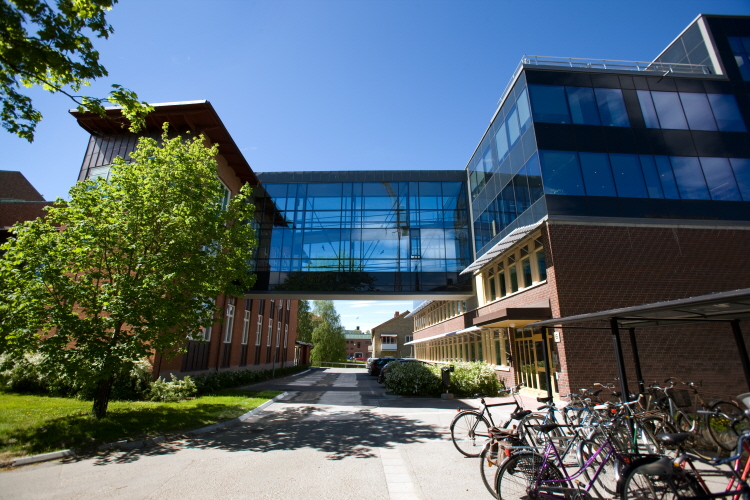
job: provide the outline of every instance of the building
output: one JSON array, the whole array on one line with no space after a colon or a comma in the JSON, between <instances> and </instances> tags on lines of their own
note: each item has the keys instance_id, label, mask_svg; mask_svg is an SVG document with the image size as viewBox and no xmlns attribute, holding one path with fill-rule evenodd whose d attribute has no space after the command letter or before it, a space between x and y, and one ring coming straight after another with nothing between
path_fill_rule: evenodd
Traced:
<instances>
[{"instance_id":1,"label":"building","mask_svg":"<svg viewBox=\"0 0 750 500\"><path fill-rule=\"evenodd\" d=\"M45 201L43 197L19 171L4 171L0 170L0 245L6 242L10 234L10 228L17 222L34 220L45 215L44 207L51 205L51 202Z\"/></svg>"},{"instance_id":2,"label":"building","mask_svg":"<svg viewBox=\"0 0 750 500\"><path fill-rule=\"evenodd\" d=\"M213 326L204 330L203 338L187 341L187 352L170 359L157 352L153 358L154 376L169 376L170 372L178 376L209 370L255 369L259 370L306 362L309 358L310 345L296 342L297 301L283 298L252 298L219 296L215 302L222 312ZM217 174L229 196L235 195L246 182L259 190L257 178L210 103L206 101L156 104L154 112L148 115L145 129L140 135L160 137L163 123L168 120L175 133L204 134L209 143L219 145ZM129 133L112 120L119 117L119 110L108 110L111 120L94 115L71 111L81 127L91 134L79 176L79 181L90 177L107 176L112 159L119 156L128 161L130 152L134 151L139 135ZM263 220L256 220L258 227L263 225ZM268 212L271 218L279 215ZM260 217L264 214L259 211L255 216Z\"/></svg>"},{"instance_id":3,"label":"building","mask_svg":"<svg viewBox=\"0 0 750 500\"><path fill-rule=\"evenodd\" d=\"M464 302L427 300L414 311L416 357L428 360L481 359L493 364L505 384L524 383L531 392L546 392L545 370L552 370L553 393L565 394L596 382L610 382L617 376L609 330L558 328L549 340L550 367L542 361L542 331L525 326L540 320L750 287L750 59L750 17L700 15L650 63L524 56L506 89L496 111L467 166L475 259L460 275L474 278L476 296ZM667 375L703 383L705 388L725 395L743 392L741 369L728 326L704 327L666 327L637 333L645 380L663 380Z\"/></svg>"},{"instance_id":4,"label":"building","mask_svg":"<svg viewBox=\"0 0 750 500\"><path fill-rule=\"evenodd\" d=\"M345 330L344 334L346 341L347 358L351 359L371 357L370 354L372 351L372 343L371 334L363 332L357 326L355 330Z\"/></svg>"},{"instance_id":5,"label":"building","mask_svg":"<svg viewBox=\"0 0 750 500\"><path fill-rule=\"evenodd\" d=\"M402 313L396 311L394 317L372 329L373 353L373 357L383 358L384 357L403 358L414 357L414 353L413 348L408 344L413 340L414 322L410 316L410 312L406 311Z\"/></svg>"}]
</instances>

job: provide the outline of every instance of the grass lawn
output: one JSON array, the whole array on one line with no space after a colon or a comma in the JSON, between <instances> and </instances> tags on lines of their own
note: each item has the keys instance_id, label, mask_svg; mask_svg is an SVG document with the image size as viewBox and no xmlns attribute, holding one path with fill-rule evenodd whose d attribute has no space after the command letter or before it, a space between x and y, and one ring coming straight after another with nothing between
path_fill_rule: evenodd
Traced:
<instances>
[{"instance_id":1,"label":"grass lawn","mask_svg":"<svg viewBox=\"0 0 750 500\"><path fill-rule=\"evenodd\" d=\"M145 439L161 435L184 432L237 417L259 406L280 393L279 391L248 391L236 389L228 389L192 400L175 403L113 401L109 402L107 418L96 420L91 414L92 402L74 399L0 392L0 463L9 461L13 458L70 448L94 448L101 444L129 438L135 440Z\"/></svg>"}]
</instances>

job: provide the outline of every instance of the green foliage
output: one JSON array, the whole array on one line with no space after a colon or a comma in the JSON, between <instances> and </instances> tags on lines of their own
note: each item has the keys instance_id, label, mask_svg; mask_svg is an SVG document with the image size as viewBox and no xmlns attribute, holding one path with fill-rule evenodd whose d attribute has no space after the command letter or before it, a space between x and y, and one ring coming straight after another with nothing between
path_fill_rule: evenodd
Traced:
<instances>
[{"instance_id":1,"label":"green foliage","mask_svg":"<svg viewBox=\"0 0 750 500\"><path fill-rule=\"evenodd\" d=\"M311 351L311 361L342 361L346 359L346 341L344 333L344 329L340 322L340 317L336 311L332 301L317 300L313 302L313 312L318 317L314 325L314 329L312 333L312 339L313 347Z\"/></svg>"},{"instance_id":2,"label":"green foliage","mask_svg":"<svg viewBox=\"0 0 750 500\"><path fill-rule=\"evenodd\" d=\"M51 2L40 0L1 0L0 5L0 101L2 105L0 121L5 129L29 141L33 141L35 128L43 115L33 107L31 98L19 92L22 87L40 86L48 92L65 94L76 103L79 111L90 111L106 117L103 103L108 102L122 107L122 115L130 122L130 131L138 131L145 123L145 117L153 108L140 101L135 93L117 84L113 85L109 97L104 99L74 94L93 80L107 76L107 71L99 62L99 55L87 33L106 39L114 30L106 21L105 14L117 0L58 0Z\"/></svg>"},{"instance_id":3,"label":"green foliage","mask_svg":"<svg viewBox=\"0 0 750 500\"><path fill-rule=\"evenodd\" d=\"M179 137L169 139L166 124L161 142L142 137L129 165L118 157L112 165L109 180L100 178L77 183L70 191L70 202L58 199L44 218L18 224L11 230L14 236L0 248L6 251L0 260L0 352L7 351L17 360L27 353L40 352L45 370L55 371L73 387L98 387L94 405L96 414L103 416L114 376L155 351L175 355L184 348L185 340L196 336L214 321L215 306L211 300L222 294L240 295L255 282L248 268L256 242L254 231L246 222L254 217L248 185L223 208L224 190L217 176L216 147L205 148L203 136L184 141Z\"/></svg>"},{"instance_id":4,"label":"green foliage","mask_svg":"<svg viewBox=\"0 0 750 500\"><path fill-rule=\"evenodd\" d=\"M439 375L439 369L436 371L434 366L417 362L410 362L402 363L396 362L390 364L385 379L385 386L388 391L396 394L409 395L437 396L441 393L442 389L441 379Z\"/></svg>"},{"instance_id":5,"label":"green foliage","mask_svg":"<svg viewBox=\"0 0 750 500\"><path fill-rule=\"evenodd\" d=\"M28 354L17 359L5 354L0 356L0 391L4 390L30 394L55 395L73 397L80 399L91 400L94 396L95 386L88 384L81 384L66 377L46 362L41 354ZM141 360L131 365L123 365L120 371L116 373L112 391L111 398L117 400L139 400L144 398L149 389L152 379L152 366L147 360Z\"/></svg>"},{"instance_id":6,"label":"green foliage","mask_svg":"<svg viewBox=\"0 0 750 500\"><path fill-rule=\"evenodd\" d=\"M451 374L451 385L450 392L462 396L467 397L472 396L477 393L485 393L491 395L496 395L503 386L498 379L494 369L490 365L485 362L454 362L455 372Z\"/></svg>"},{"instance_id":7,"label":"green foliage","mask_svg":"<svg viewBox=\"0 0 750 500\"><path fill-rule=\"evenodd\" d=\"M297 316L298 322L297 327L298 341L309 343L312 341L312 334L313 328L312 315L310 309L309 302L305 300L300 300L298 303L298 311Z\"/></svg>"},{"instance_id":8,"label":"green foliage","mask_svg":"<svg viewBox=\"0 0 750 500\"><path fill-rule=\"evenodd\" d=\"M387 390L396 394L407 395L413 395L436 396L443 392L441 369L442 365L429 365L417 362L409 362L405 363L390 363L385 380L385 385ZM455 370L451 375L451 381L450 392L458 396L469 397L477 393L483 393L494 395L503 387L497 377L493 368L485 362L457 362L453 364Z\"/></svg>"},{"instance_id":9,"label":"green foliage","mask_svg":"<svg viewBox=\"0 0 750 500\"><path fill-rule=\"evenodd\" d=\"M171 374L171 381L168 382L160 377L156 381L152 382L150 390L146 398L151 401L170 402L175 402L184 400L195 397L197 393L197 388L190 376L186 376L181 380L177 379L174 374Z\"/></svg>"},{"instance_id":10,"label":"green foliage","mask_svg":"<svg viewBox=\"0 0 750 500\"><path fill-rule=\"evenodd\" d=\"M193 379L197 388L199 394L207 394L216 392L224 389L233 388L269 380L273 378L273 370L267 370L257 371L246 369L248 370L234 370L228 371L203 373L195 375ZM308 365L299 365L280 368L276 368L275 373L276 378L278 378L301 372L308 369Z\"/></svg>"}]
</instances>

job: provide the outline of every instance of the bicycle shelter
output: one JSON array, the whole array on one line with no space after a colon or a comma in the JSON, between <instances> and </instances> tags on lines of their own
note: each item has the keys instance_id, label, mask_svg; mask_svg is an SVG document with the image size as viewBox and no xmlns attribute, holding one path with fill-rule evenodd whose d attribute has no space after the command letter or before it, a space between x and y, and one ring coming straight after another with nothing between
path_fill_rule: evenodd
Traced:
<instances>
[{"instance_id":1,"label":"bicycle shelter","mask_svg":"<svg viewBox=\"0 0 750 500\"><path fill-rule=\"evenodd\" d=\"M627 378L620 333L621 329L628 329L636 377L640 392L644 392L644 384L635 333L635 328L681 325L695 323L730 323L747 386L750 392L750 360L740 326L740 321L750 319L750 288L746 288L688 298L609 310L541 321L527 325L541 328L543 337L549 334L547 330L565 326L579 329L610 330L613 343L622 395L630 394L627 383ZM610 327L584 326L578 325L594 322L608 322ZM552 397L549 371L546 371L548 396ZM543 341L545 365L549 355L545 342Z\"/></svg>"}]
</instances>

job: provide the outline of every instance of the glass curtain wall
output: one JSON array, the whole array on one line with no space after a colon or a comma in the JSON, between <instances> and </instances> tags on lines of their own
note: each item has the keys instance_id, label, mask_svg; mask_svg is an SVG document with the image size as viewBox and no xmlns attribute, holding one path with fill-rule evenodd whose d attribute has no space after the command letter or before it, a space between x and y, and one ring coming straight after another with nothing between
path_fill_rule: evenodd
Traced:
<instances>
[{"instance_id":1,"label":"glass curtain wall","mask_svg":"<svg viewBox=\"0 0 750 500\"><path fill-rule=\"evenodd\" d=\"M261 219L258 271L259 279L266 276L268 290L311 291L450 291L469 284L459 285L458 273L468 265L470 257L467 196L465 182L311 182L307 183L263 183L267 196L258 200L257 210L262 214Z\"/></svg>"}]
</instances>

